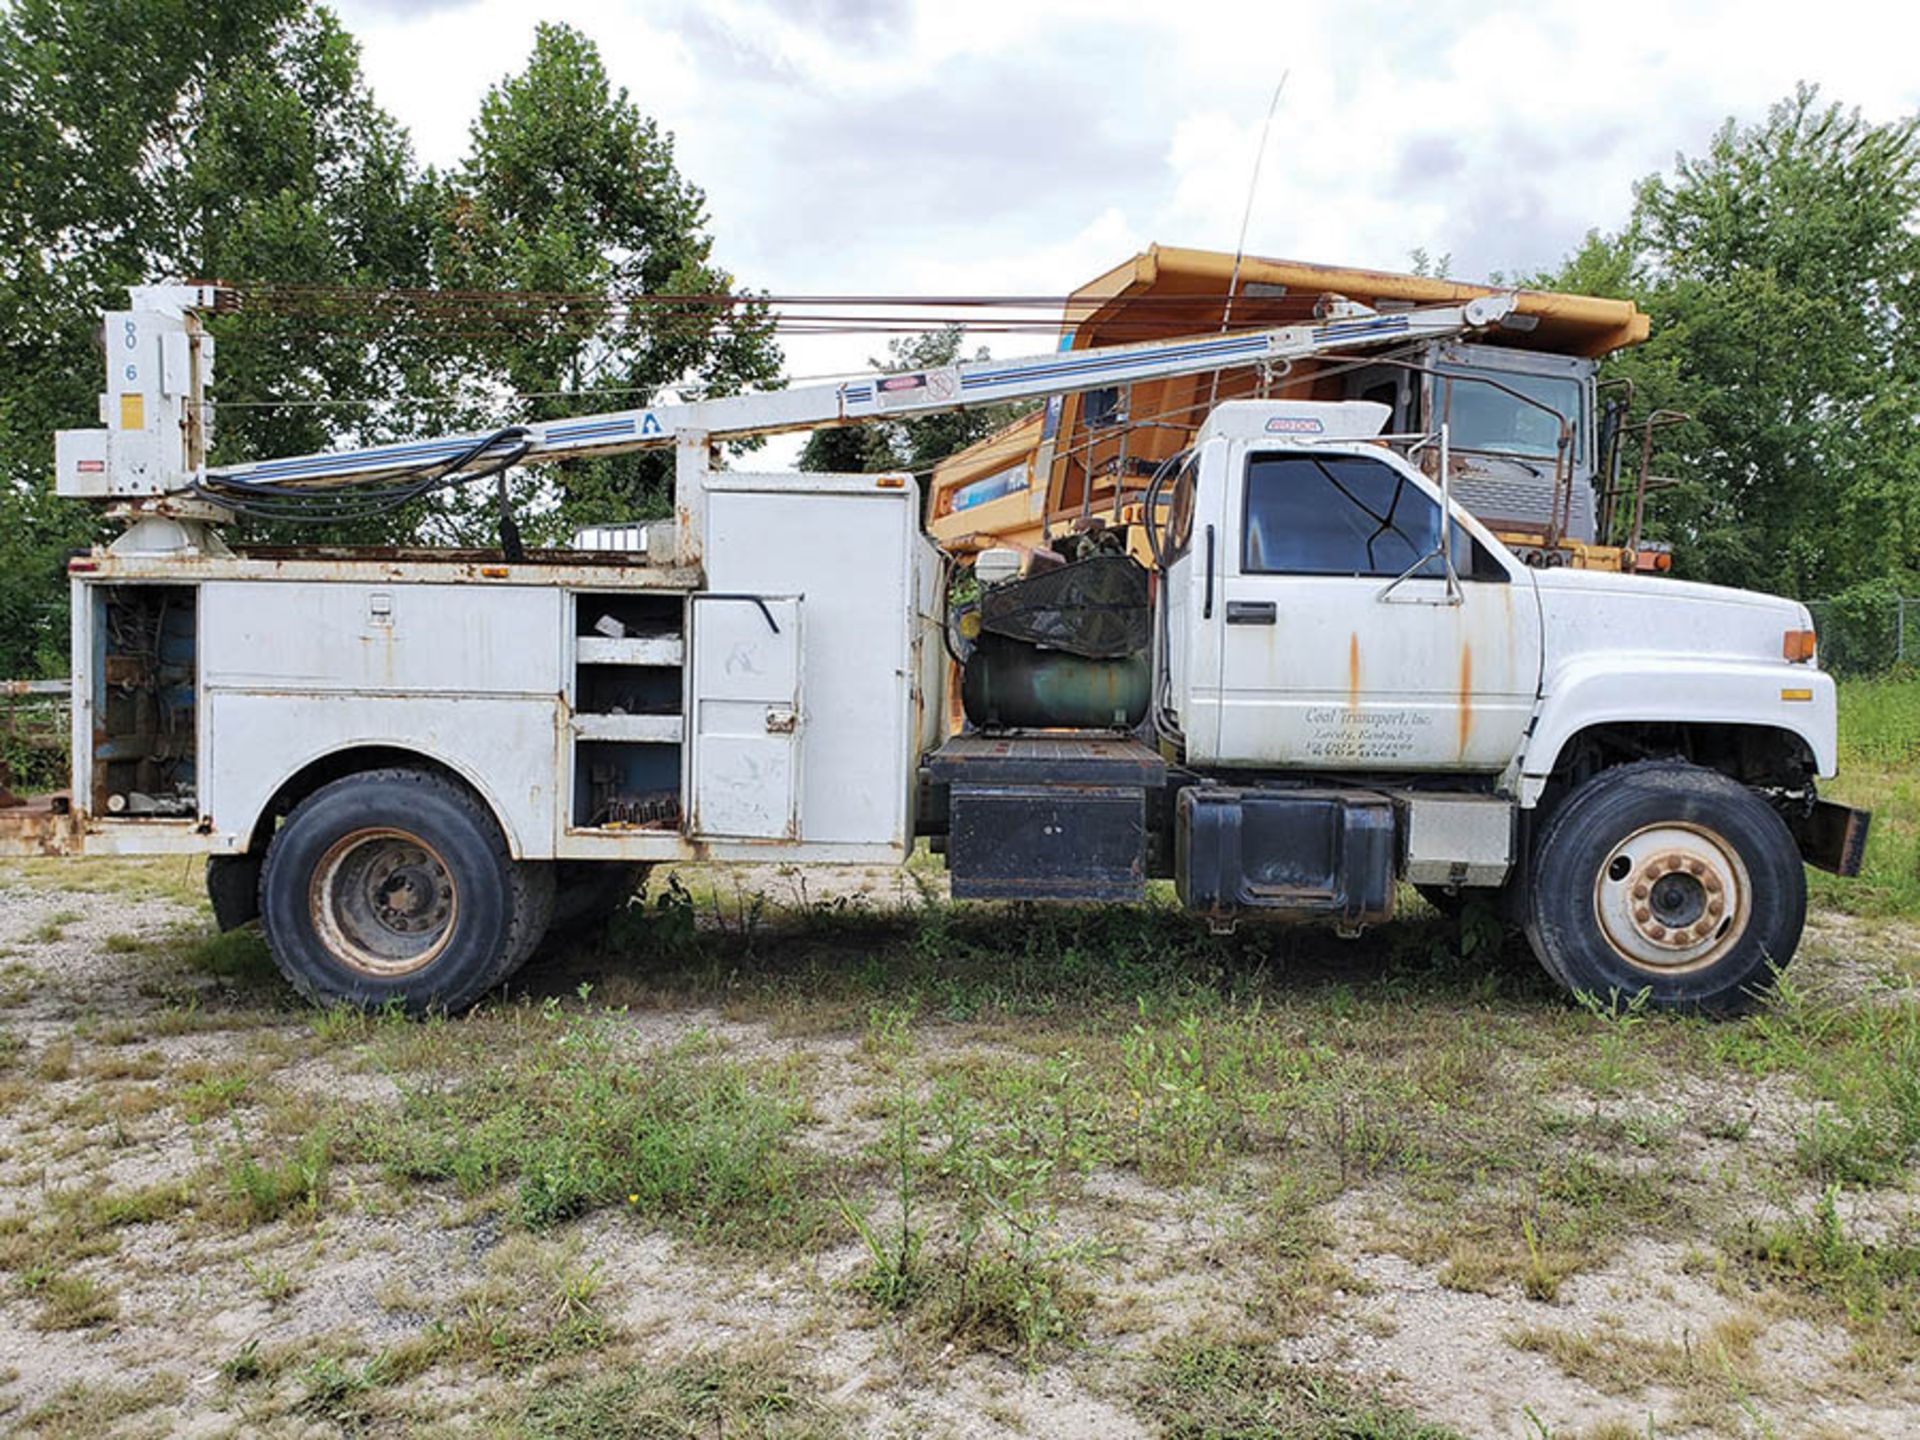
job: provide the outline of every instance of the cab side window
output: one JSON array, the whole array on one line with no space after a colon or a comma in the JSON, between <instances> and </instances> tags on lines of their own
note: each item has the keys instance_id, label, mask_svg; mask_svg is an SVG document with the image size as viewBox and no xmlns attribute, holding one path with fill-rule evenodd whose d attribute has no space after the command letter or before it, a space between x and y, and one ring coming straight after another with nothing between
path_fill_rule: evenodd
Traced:
<instances>
[{"instance_id":1,"label":"cab side window","mask_svg":"<svg viewBox=\"0 0 1920 1440\"><path fill-rule=\"evenodd\" d=\"M1252 456L1245 479L1241 564L1242 574L1290 574L1395 578L1430 556L1415 573L1424 577L1442 578L1445 569L1438 554L1440 506L1406 476L1382 462L1358 456L1297 453ZM1456 523L1452 539L1455 569L1464 578L1505 579L1505 571Z\"/></svg>"}]
</instances>

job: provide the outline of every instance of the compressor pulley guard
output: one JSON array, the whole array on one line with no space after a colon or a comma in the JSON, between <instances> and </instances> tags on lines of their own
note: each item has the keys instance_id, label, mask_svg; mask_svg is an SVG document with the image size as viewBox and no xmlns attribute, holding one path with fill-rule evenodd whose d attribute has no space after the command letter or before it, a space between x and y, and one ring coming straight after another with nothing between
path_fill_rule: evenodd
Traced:
<instances>
[{"instance_id":1,"label":"compressor pulley guard","mask_svg":"<svg viewBox=\"0 0 1920 1440\"><path fill-rule=\"evenodd\" d=\"M1145 651L1150 639L1149 573L1127 555L1097 554L1066 565L983 590L980 600L981 631L1090 659L1119 659Z\"/></svg>"}]
</instances>

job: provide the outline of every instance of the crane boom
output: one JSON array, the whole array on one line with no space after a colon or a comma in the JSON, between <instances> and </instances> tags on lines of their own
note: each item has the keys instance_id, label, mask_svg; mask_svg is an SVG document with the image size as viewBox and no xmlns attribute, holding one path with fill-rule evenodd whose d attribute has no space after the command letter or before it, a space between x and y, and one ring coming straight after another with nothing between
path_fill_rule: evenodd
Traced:
<instances>
[{"instance_id":1,"label":"crane boom","mask_svg":"<svg viewBox=\"0 0 1920 1440\"><path fill-rule=\"evenodd\" d=\"M211 467L205 466L206 394L211 385L212 341L198 328L198 311L212 306L211 286L138 288L132 311L109 314L108 387L100 408L111 429L61 432L57 463L60 494L118 499L197 493L217 501L221 488L309 490L403 477L444 468L485 470L506 463L533 463L671 447L679 436L700 435L713 442L888 418L905 418L1232 368L1278 364L1325 353L1448 335L1493 324L1513 310L1512 296L1481 297L1463 304L1381 313L1350 301L1333 300L1319 323L1240 333L1061 352L1016 360L982 360L845 381L531 423L500 430Z\"/></svg>"}]
</instances>

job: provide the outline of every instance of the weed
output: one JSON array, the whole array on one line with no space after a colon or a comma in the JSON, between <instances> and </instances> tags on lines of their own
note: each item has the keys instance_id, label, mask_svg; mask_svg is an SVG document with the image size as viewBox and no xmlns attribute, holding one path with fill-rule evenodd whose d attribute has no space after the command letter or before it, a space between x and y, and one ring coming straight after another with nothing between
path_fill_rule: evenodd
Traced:
<instances>
[{"instance_id":1,"label":"weed","mask_svg":"<svg viewBox=\"0 0 1920 1440\"><path fill-rule=\"evenodd\" d=\"M541 1042L454 1085L439 1076L406 1088L398 1113L372 1116L353 1126L346 1141L354 1157L378 1163L398 1179L448 1179L472 1195L504 1182L516 1183L518 1218L529 1227L542 1228L594 1208L616 1205L714 1237L798 1241L814 1231L822 1217L812 1180L818 1164L790 1141L801 1114L797 1104L752 1086L741 1067L675 1052L636 1063L618 1053L618 1017L603 1013L571 1018L555 1013Z\"/></svg>"},{"instance_id":2,"label":"weed","mask_svg":"<svg viewBox=\"0 0 1920 1440\"><path fill-rule=\"evenodd\" d=\"M1841 1187L1829 1185L1811 1211L1774 1224L1749 1222L1729 1237L1726 1249L1754 1277L1782 1288L1842 1320L1881 1351L1890 1363L1909 1364L1920 1357L1920 1244L1909 1238L1869 1243L1851 1232L1840 1212Z\"/></svg>"},{"instance_id":3,"label":"weed","mask_svg":"<svg viewBox=\"0 0 1920 1440\"><path fill-rule=\"evenodd\" d=\"M328 1421L353 1434L363 1428L366 1417L365 1397L394 1379L386 1352L381 1352L356 1365L339 1356L324 1354L311 1361L300 1376L305 1392L295 1408L301 1413L317 1420Z\"/></svg>"},{"instance_id":4,"label":"weed","mask_svg":"<svg viewBox=\"0 0 1920 1440\"><path fill-rule=\"evenodd\" d=\"M243 1261L243 1267L264 1300L271 1304L277 1304L297 1293L302 1285L286 1269L265 1262L249 1259Z\"/></svg>"},{"instance_id":5,"label":"weed","mask_svg":"<svg viewBox=\"0 0 1920 1440\"><path fill-rule=\"evenodd\" d=\"M813 1385L769 1355L728 1356L698 1352L669 1366L635 1365L592 1372L543 1389L526 1405L513 1430L527 1440L648 1440L655 1436L754 1436L761 1440L832 1440L849 1432L841 1417L819 1398Z\"/></svg>"},{"instance_id":6,"label":"weed","mask_svg":"<svg viewBox=\"0 0 1920 1440\"><path fill-rule=\"evenodd\" d=\"M278 1159L261 1160L243 1143L228 1147L222 1154L220 1168L228 1203L226 1217L243 1226L269 1223L293 1212L304 1212L309 1218L318 1214L325 1200L333 1157L333 1142L330 1133L323 1129L306 1136Z\"/></svg>"},{"instance_id":7,"label":"weed","mask_svg":"<svg viewBox=\"0 0 1920 1440\"><path fill-rule=\"evenodd\" d=\"M1086 1247L1058 1239L1050 1194L1062 1176L1061 1163L1078 1167L1078 1153L1052 1106L1015 1103L988 1108L950 1080L938 1085L926 1106L917 1101L903 1069L882 1156L893 1177L896 1221L885 1226L843 1199L840 1210L867 1250L868 1262L854 1283L876 1306L909 1314L916 1325L956 1344L1017 1354L1032 1365L1046 1347L1073 1334L1086 1297L1071 1275ZM920 1212L920 1190L935 1179L952 1202L953 1222L939 1247L930 1250ZM1050 1091L1070 1091L1075 1062L1061 1056L1049 1077Z\"/></svg>"},{"instance_id":8,"label":"weed","mask_svg":"<svg viewBox=\"0 0 1920 1440\"><path fill-rule=\"evenodd\" d=\"M110 1288L88 1276L69 1273L44 1274L28 1271L20 1277L21 1287L38 1301L38 1308L33 1320L35 1328L48 1331L87 1329L106 1324L119 1317L119 1300Z\"/></svg>"},{"instance_id":9,"label":"weed","mask_svg":"<svg viewBox=\"0 0 1920 1440\"><path fill-rule=\"evenodd\" d=\"M228 1113L245 1095L253 1080L252 1072L243 1067L233 1066L219 1068L202 1066L190 1072L183 1071L183 1082L177 1089L177 1101L182 1117L191 1125L203 1124L206 1120Z\"/></svg>"},{"instance_id":10,"label":"weed","mask_svg":"<svg viewBox=\"0 0 1920 1440\"><path fill-rule=\"evenodd\" d=\"M894 1122L883 1150L893 1178L896 1222L883 1228L869 1213L840 1196L837 1202L843 1219L860 1239L869 1259L866 1268L855 1284L870 1300L884 1310L897 1311L908 1307L925 1288L927 1277L921 1265L926 1233L915 1215L921 1159L918 1108L903 1071L894 1105Z\"/></svg>"},{"instance_id":11,"label":"weed","mask_svg":"<svg viewBox=\"0 0 1920 1440\"><path fill-rule=\"evenodd\" d=\"M663 887L651 899L622 906L609 920L600 942L610 952L676 961L696 958L702 946L694 897L677 874L669 874Z\"/></svg>"},{"instance_id":12,"label":"weed","mask_svg":"<svg viewBox=\"0 0 1920 1440\"><path fill-rule=\"evenodd\" d=\"M1131 1396L1135 1407L1170 1440L1318 1440L1322 1437L1364 1437L1368 1440L1460 1440L1455 1432L1422 1421L1412 1413L1388 1405L1334 1375L1284 1364L1254 1346L1198 1335L1166 1344L1147 1365Z\"/></svg>"},{"instance_id":13,"label":"weed","mask_svg":"<svg viewBox=\"0 0 1920 1440\"><path fill-rule=\"evenodd\" d=\"M1593 1031L1585 1077L1589 1086L1598 1093L1613 1095L1643 1087L1654 1073L1645 1047L1637 1043L1637 1036L1649 1019L1650 990L1644 989L1629 996L1616 991L1602 997L1591 992L1579 992L1575 997L1582 1009L1599 1022Z\"/></svg>"},{"instance_id":14,"label":"weed","mask_svg":"<svg viewBox=\"0 0 1920 1440\"><path fill-rule=\"evenodd\" d=\"M1244 1127L1233 1103L1238 1075L1221 1072L1236 1069L1244 1054L1235 1047L1217 1045L1197 1014L1189 1014L1176 1021L1171 1034L1136 1023L1122 1045L1122 1065L1134 1116L1134 1161L1142 1173L1189 1180L1213 1168L1230 1149L1238 1149Z\"/></svg>"},{"instance_id":15,"label":"weed","mask_svg":"<svg viewBox=\"0 0 1920 1440\"><path fill-rule=\"evenodd\" d=\"M244 1384L264 1377L267 1369L261 1358L259 1337L254 1337L247 1340L237 1352L220 1366L220 1376L231 1384Z\"/></svg>"},{"instance_id":16,"label":"weed","mask_svg":"<svg viewBox=\"0 0 1920 1440\"><path fill-rule=\"evenodd\" d=\"M95 1440L121 1421L178 1401L186 1389L180 1376L162 1372L133 1382L107 1384L83 1382L70 1383L23 1417L15 1434L35 1440Z\"/></svg>"}]
</instances>

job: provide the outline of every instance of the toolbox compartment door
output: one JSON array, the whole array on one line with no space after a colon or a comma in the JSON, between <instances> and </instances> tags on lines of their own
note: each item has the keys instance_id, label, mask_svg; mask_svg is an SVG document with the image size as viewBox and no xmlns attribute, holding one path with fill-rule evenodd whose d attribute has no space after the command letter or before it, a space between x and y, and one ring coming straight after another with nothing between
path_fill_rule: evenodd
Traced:
<instances>
[{"instance_id":1,"label":"toolbox compartment door","mask_svg":"<svg viewBox=\"0 0 1920 1440\"><path fill-rule=\"evenodd\" d=\"M799 801L801 606L798 597L695 595L692 604L692 770L691 831L697 837L797 840Z\"/></svg>"}]
</instances>

